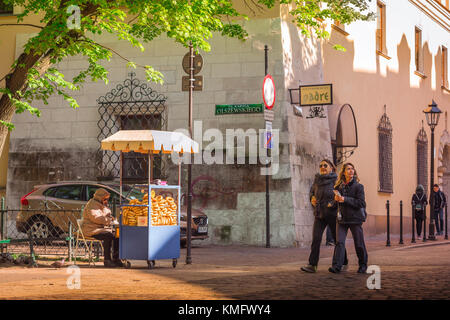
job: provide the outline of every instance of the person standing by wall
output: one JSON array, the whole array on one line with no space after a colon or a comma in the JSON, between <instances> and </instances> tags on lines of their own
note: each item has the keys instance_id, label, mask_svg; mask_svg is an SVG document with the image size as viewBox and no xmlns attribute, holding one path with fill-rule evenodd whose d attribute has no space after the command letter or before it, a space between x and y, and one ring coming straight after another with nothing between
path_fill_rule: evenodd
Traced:
<instances>
[{"instance_id":1,"label":"person standing by wall","mask_svg":"<svg viewBox=\"0 0 450 320\"><path fill-rule=\"evenodd\" d=\"M333 163L326 158L319 163L319 173L316 174L314 182L310 190L310 201L314 209L315 220L314 218L311 252L309 258L309 265L300 268L302 271L312 273L316 272L319 259L320 249L323 233L326 227L329 226L334 240L336 239L336 215L337 205L334 199L333 187L337 177ZM344 262L344 266L348 263ZM345 262L346 260L346 252L345 255Z\"/></svg>"},{"instance_id":2,"label":"person standing by wall","mask_svg":"<svg viewBox=\"0 0 450 320\"><path fill-rule=\"evenodd\" d=\"M367 269L368 254L365 245L362 224L366 218L366 213L365 209L366 205L365 199L364 186L359 183L359 179L353 164L349 163L345 163L339 173L337 181L335 185L335 201L338 202L338 213L337 240L335 250L335 254L332 265L329 269L330 273L341 273L346 253L345 244L348 228L351 231L354 242L355 250L357 254L359 266L358 273L366 273Z\"/></svg>"},{"instance_id":3,"label":"person standing by wall","mask_svg":"<svg viewBox=\"0 0 450 320\"><path fill-rule=\"evenodd\" d=\"M438 184L434 184L433 189L434 195L434 207L432 211L433 213L433 217L435 221L436 231L437 235L443 235L444 224L443 209L445 207L446 203L446 198L445 194L441 191ZM433 195L430 195L430 202L432 205L431 196Z\"/></svg>"},{"instance_id":4,"label":"person standing by wall","mask_svg":"<svg viewBox=\"0 0 450 320\"><path fill-rule=\"evenodd\" d=\"M412 203L414 210L414 217L416 221L416 225L417 235L420 237L422 229L424 218L426 205L428 204L427 198L423 185L419 184L417 187L415 192L412 197Z\"/></svg>"}]
</instances>

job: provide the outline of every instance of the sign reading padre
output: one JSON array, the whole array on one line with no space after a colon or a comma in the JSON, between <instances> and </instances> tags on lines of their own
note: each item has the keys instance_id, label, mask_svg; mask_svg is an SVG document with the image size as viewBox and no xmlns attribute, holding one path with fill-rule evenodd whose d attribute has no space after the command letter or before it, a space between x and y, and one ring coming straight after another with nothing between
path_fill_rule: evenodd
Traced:
<instances>
[{"instance_id":1,"label":"sign reading padre","mask_svg":"<svg viewBox=\"0 0 450 320\"><path fill-rule=\"evenodd\" d=\"M301 86L299 87L300 91L300 106L325 105L329 105L333 104L332 93L332 84L326 84L322 85L313 85Z\"/></svg>"}]
</instances>

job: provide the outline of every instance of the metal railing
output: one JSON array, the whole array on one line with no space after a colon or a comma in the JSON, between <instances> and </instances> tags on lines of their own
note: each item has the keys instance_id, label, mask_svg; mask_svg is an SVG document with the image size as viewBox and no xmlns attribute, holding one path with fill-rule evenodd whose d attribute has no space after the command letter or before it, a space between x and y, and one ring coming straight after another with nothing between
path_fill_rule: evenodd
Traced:
<instances>
[{"instance_id":1,"label":"metal railing","mask_svg":"<svg viewBox=\"0 0 450 320\"><path fill-rule=\"evenodd\" d=\"M390 202L388 199L385 206L386 210L386 246L391 246L391 209ZM412 200L411 205L411 243L416 243L416 240L421 240L416 237L416 223L417 225L416 216L415 204ZM444 212L444 223L441 227L444 237L445 240L448 240L448 207L445 203ZM400 224L399 235L400 237L399 244L404 244L403 239L403 201L400 201L400 205L399 226ZM423 242L427 242L426 231L426 219L427 217L426 212L426 208L423 208L423 219L419 220L422 226L421 230L418 230L423 232ZM427 206L431 212L430 205Z\"/></svg>"},{"instance_id":2,"label":"metal railing","mask_svg":"<svg viewBox=\"0 0 450 320\"><path fill-rule=\"evenodd\" d=\"M12 209L5 209L3 205L0 210L0 253L6 252L16 254L30 254L34 253L37 256L68 256L70 261L75 254L78 255L86 251L83 241L79 241L78 246L82 251L75 253L72 251L76 244L77 224L76 220L81 218L82 210L40 210L30 209L26 210ZM93 250L97 258L102 254L100 246Z\"/></svg>"}]
</instances>

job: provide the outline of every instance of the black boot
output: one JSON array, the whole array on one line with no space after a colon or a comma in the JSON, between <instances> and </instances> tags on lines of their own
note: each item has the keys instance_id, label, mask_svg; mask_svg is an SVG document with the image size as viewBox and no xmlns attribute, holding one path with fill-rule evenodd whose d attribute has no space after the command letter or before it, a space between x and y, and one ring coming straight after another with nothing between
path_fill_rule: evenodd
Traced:
<instances>
[{"instance_id":1,"label":"black boot","mask_svg":"<svg viewBox=\"0 0 450 320\"><path fill-rule=\"evenodd\" d=\"M357 273L363 273L363 274L367 272L367 266L365 265L361 265L358 270Z\"/></svg>"},{"instance_id":2,"label":"black boot","mask_svg":"<svg viewBox=\"0 0 450 320\"><path fill-rule=\"evenodd\" d=\"M107 268L115 268L116 266L116 264L111 260L104 260L104 266Z\"/></svg>"}]
</instances>

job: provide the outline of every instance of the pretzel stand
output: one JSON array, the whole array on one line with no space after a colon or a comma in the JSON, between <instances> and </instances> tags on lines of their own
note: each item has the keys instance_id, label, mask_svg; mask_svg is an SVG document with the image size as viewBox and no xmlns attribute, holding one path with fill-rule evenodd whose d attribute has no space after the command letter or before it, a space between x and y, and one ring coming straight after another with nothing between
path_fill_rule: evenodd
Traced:
<instances>
[{"instance_id":1,"label":"pretzel stand","mask_svg":"<svg viewBox=\"0 0 450 320\"><path fill-rule=\"evenodd\" d=\"M146 260L150 269L155 266L155 260L172 259L172 266L176 268L177 260L180 255L180 226L181 160L178 164L178 185L161 185L151 184L152 178L152 154L164 153L168 154L175 153L181 154L186 153L199 153L199 144L182 133L154 130L122 130L101 141L101 150L120 151L122 160L123 153L131 151L148 154L149 165L148 184L139 186L147 192L142 200L132 200L125 204L120 204L119 226L116 232L119 236L119 256L126 268L131 268L130 260ZM177 197L165 197L157 194L159 190L171 192L176 191ZM121 160L120 177L120 191L122 195L122 164Z\"/></svg>"}]
</instances>

